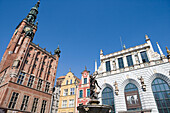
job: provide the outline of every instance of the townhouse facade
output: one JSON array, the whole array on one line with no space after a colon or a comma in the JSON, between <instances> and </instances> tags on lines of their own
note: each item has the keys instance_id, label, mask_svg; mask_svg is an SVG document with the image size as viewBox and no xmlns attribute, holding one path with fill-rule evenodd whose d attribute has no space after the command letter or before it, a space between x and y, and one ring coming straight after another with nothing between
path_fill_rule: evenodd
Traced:
<instances>
[{"instance_id":1,"label":"townhouse facade","mask_svg":"<svg viewBox=\"0 0 170 113\"><path fill-rule=\"evenodd\" d=\"M77 78L71 71L67 73L61 85L60 92L61 90L60 95L58 109L58 113L75 113L76 109L76 93L77 87L80 82L80 80L81 79Z\"/></svg>"}]
</instances>

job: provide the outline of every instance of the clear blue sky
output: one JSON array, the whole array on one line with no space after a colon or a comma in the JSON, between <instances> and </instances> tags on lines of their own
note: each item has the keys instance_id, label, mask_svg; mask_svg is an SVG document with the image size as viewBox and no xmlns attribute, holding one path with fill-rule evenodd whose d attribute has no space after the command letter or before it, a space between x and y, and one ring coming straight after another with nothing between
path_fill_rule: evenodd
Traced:
<instances>
[{"instance_id":1,"label":"clear blue sky","mask_svg":"<svg viewBox=\"0 0 170 113\"><path fill-rule=\"evenodd\" d=\"M41 0L38 17L39 22L38 29L33 41L34 43L39 44L42 48L46 47L48 51L54 51L59 43L62 53L59 62L57 73L57 77L67 74L70 68L75 75L80 78L82 72L86 66L89 71L94 72L94 62L96 58L99 66L99 59L100 49L103 49L104 54L109 54L121 50L120 37L121 36L123 42L127 48L131 47L145 43L144 35L148 34L151 40L155 50L157 51L156 42L158 42L162 48L164 53L166 54L165 46L168 46L170 50L170 0ZM9 42L16 27L22 19L24 19L30 10L36 3L39 0L0 0L0 58L1 58Z\"/></svg>"}]
</instances>

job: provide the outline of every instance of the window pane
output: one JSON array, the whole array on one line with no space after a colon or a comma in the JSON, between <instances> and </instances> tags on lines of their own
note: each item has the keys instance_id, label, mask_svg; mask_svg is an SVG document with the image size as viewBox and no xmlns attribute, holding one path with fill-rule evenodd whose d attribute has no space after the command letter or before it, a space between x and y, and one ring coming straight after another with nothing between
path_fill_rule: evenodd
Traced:
<instances>
[{"instance_id":1,"label":"window pane","mask_svg":"<svg viewBox=\"0 0 170 113\"><path fill-rule=\"evenodd\" d=\"M152 83L152 89L154 93L154 97L157 104L158 111L161 113L169 113L170 111L167 110L170 108L170 100L169 102L170 98L169 94L170 90L168 84L163 80L159 78L156 78ZM156 90L154 88L155 86Z\"/></svg>"},{"instance_id":2,"label":"window pane","mask_svg":"<svg viewBox=\"0 0 170 113\"><path fill-rule=\"evenodd\" d=\"M119 69L120 68L124 68L123 58L118 58Z\"/></svg>"},{"instance_id":3,"label":"window pane","mask_svg":"<svg viewBox=\"0 0 170 113\"><path fill-rule=\"evenodd\" d=\"M143 63L148 62L149 62L146 51L142 52L141 51L141 55Z\"/></svg>"},{"instance_id":4,"label":"window pane","mask_svg":"<svg viewBox=\"0 0 170 113\"><path fill-rule=\"evenodd\" d=\"M106 71L111 71L110 65L110 61L106 61Z\"/></svg>"},{"instance_id":5,"label":"window pane","mask_svg":"<svg viewBox=\"0 0 170 113\"><path fill-rule=\"evenodd\" d=\"M113 90L111 88L107 87L103 90L102 95L102 104L107 105L113 106L112 111L112 113L115 113L114 103Z\"/></svg>"},{"instance_id":6,"label":"window pane","mask_svg":"<svg viewBox=\"0 0 170 113\"><path fill-rule=\"evenodd\" d=\"M127 61L128 65L128 66L132 66L133 65L132 56L130 55L128 56L126 56Z\"/></svg>"}]
</instances>

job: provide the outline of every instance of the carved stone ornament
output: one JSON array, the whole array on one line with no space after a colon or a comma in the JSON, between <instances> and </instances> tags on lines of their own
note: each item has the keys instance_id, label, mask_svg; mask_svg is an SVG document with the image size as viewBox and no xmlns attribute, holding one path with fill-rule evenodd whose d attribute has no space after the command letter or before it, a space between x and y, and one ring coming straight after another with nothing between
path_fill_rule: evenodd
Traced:
<instances>
[{"instance_id":1,"label":"carved stone ornament","mask_svg":"<svg viewBox=\"0 0 170 113\"><path fill-rule=\"evenodd\" d=\"M11 78L15 77L16 79L17 75L16 73L11 73L10 76Z\"/></svg>"},{"instance_id":2,"label":"carved stone ornament","mask_svg":"<svg viewBox=\"0 0 170 113\"><path fill-rule=\"evenodd\" d=\"M141 83L143 91L146 91L146 85L144 84L144 80L142 76L139 78L139 79Z\"/></svg>"},{"instance_id":3,"label":"carved stone ornament","mask_svg":"<svg viewBox=\"0 0 170 113\"><path fill-rule=\"evenodd\" d=\"M118 88L118 84L116 80L114 84L115 88L115 92L117 96L118 95L119 89Z\"/></svg>"}]
</instances>

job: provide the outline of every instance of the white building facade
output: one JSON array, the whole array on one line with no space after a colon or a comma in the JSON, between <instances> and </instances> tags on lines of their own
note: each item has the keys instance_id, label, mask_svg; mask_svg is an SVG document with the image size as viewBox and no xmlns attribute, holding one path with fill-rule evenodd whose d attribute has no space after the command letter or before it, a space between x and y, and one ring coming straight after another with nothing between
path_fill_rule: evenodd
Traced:
<instances>
[{"instance_id":1,"label":"white building facade","mask_svg":"<svg viewBox=\"0 0 170 113\"><path fill-rule=\"evenodd\" d=\"M100 52L100 65L98 69L96 69L96 63L95 65L95 69L98 73L97 78L98 83L101 87L99 95L100 104L110 104L113 108L112 112L121 113L131 112L136 113L140 112L149 113L149 112L154 113L170 113L170 64L167 57L163 53L158 43L157 44L160 54L154 51L149 37L145 34L146 43L133 47L120 51L106 55L103 55L102 49Z\"/></svg>"},{"instance_id":2,"label":"white building facade","mask_svg":"<svg viewBox=\"0 0 170 113\"><path fill-rule=\"evenodd\" d=\"M52 97L51 109L51 113L57 113L58 109L58 106L60 94L60 86L55 86L53 90Z\"/></svg>"}]
</instances>

